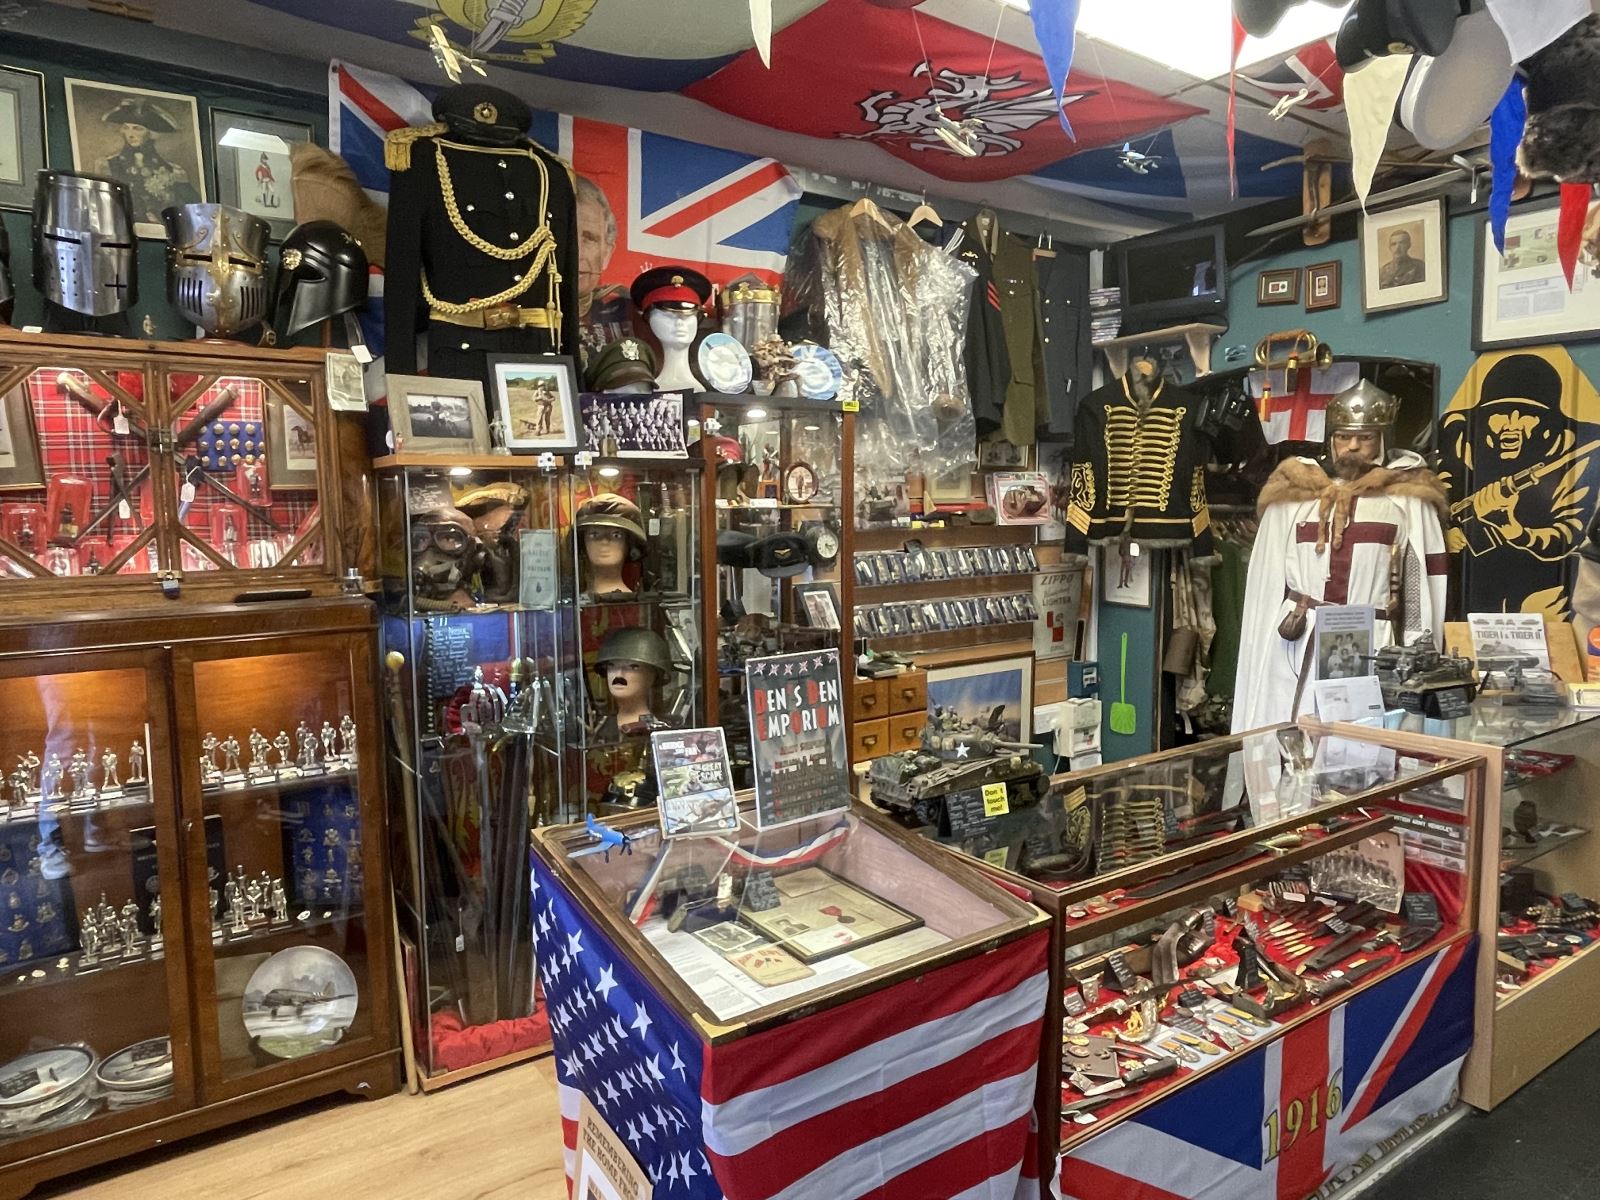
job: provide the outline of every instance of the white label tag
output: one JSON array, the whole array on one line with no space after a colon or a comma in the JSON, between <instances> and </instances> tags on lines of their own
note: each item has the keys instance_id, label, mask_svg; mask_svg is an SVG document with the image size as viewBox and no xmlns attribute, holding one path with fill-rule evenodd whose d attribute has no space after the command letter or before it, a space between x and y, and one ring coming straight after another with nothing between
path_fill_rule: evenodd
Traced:
<instances>
[{"instance_id":1,"label":"white label tag","mask_svg":"<svg viewBox=\"0 0 1600 1200\"><path fill-rule=\"evenodd\" d=\"M661 524L660 519L656 517L651 517L648 523L648 532L650 537L659 537L661 530Z\"/></svg>"},{"instance_id":2,"label":"white label tag","mask_svg":"<svg viewBox=\"0 0 1600 1200\"><path fill-rule=\"evenodd\" d=\"M1136 558L1140 556L1141 552L1141 548L1139 544L1135 542L1130 544L1129 551L1130 557Z\"/></svg>"},{"instance_id":3,"label":"white label tag","mask_svg":"<svg viewBox=\"0 0 1600 1200\"><path fill-rule=\"evenodd\" d=\"M125 499L119 501L118 510L119 518L123 520L130 520L132 516L132 510L128 501Z\"/></svg>"},{"instance_id":4,"label":"white label tag","mask_svg":"<svg viewBox=\"0 0 1600 1200\"><path fill-rule=\"evenodd\" d=\"M370 364L373 360L373 355L365 343L357 343L351 347L351 352L363 365Z\"/></svg>"},{"instance_id":5,"label":"white label tag","mask_svg":"<svg viewBox=\"0 0 1600 1200\"><path fill-rule=\"evenodd\" d=\"M130 433L130 428L129 423L125 415L119 411L113 420L113 431L115 435L125 436Z\"/></svg>"},{"instance_id":6,"label":"white label tag","mask_svg":"<svg viewBox=\"0 0 1600 1200\"><path fill-rule=\"evenodd\" d=\"M192 483L185 482L180 489L180 501L184 504L190 504L195 500L196 494L196 486Z\"/></svg>"}]
</instances>

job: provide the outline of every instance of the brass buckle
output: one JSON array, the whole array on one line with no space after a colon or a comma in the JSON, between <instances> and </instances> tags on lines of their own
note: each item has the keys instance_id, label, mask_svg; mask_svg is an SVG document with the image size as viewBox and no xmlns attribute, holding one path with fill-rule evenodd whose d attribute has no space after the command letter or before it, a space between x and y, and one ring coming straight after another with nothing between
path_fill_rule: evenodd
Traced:
<instances>
[{"instance_id":1,"label":"brass buckle","mask_svg":"<svg viewBox=\"0 0 1600 1200\"><path fill-rule=\"evenodd\" d=\"M503 330L520 326L522 309L518 306L508 302L482 310L485 330Z\"/></svg>"}]
</instances>

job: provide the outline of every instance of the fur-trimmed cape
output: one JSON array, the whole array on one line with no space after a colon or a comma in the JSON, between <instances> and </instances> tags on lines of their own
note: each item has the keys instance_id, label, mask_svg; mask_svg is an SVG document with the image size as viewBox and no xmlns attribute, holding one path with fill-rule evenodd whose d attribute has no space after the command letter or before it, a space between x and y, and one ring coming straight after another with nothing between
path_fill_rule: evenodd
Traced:
<instances>
[{"instance_id":1,"label":"fur-trimmed cape","mask_svg":"<svg viewBox=\"0 0 1600 1200\"><path fill-rule=\"evenodd\" d=\"M1317 547L1319 552L1329 545L1339 547L1356 501L1361 497L1381 494L1399 497L1412 497L1427 503L1438 515L1442 526L1448 526L1450 519L1448 492L1444 483L1433 471L1421 466L1376 466L1350 482L1333 478L1315 461L1303 458L1288 458L1277 467L1262 488L1257 505L1258 515L1263 515L1271 505L1285 502L1296 503L1315 499L1319 501L1321 527Z\"/></svg>"}]
</instances>

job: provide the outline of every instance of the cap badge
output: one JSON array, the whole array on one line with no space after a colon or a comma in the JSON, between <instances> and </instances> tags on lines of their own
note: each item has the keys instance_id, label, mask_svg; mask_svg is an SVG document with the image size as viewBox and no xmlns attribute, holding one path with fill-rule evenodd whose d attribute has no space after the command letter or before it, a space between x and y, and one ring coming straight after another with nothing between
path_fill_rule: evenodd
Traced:
<instances>
[{"instance_id":1,"label":"cap badge","mask_svg":"<svg viewBox=\"0 0 1600 1200\"><path fill-rule=\"evenodd\" d=\"M288 270L296 270L302 263L302 252L295 248L290 248L283 251L281 258L281 268Z\"/></svg>"},{"instance_id":2,"label":"cap badge","mask_svg":"<svg viewBox=\"0 0 1600 1200\"><path fill-rule=\"evenodd\" d=\"M493 104L483 100L475 106L473 112L474 117L478 122L491 125L497 122L498 116L498 108Z\"/></svg>"}]
</instances>

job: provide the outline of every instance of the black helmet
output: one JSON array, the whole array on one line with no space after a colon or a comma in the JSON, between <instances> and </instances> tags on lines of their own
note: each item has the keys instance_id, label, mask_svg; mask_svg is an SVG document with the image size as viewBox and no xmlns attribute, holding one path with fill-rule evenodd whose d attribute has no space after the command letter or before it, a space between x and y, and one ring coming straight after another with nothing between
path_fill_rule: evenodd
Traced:
<instances>
[{"instance_id":1,"label":"black helmet","mask_svg":"<svg viewBox=\"0 0 1600 1200\"><path fill-rule=\"evenodd\" d=\"M365 307L368 291L368 260L359 242L339 225L331 220L312 220L296 226L283 241L277 284L275 308L284 321L278 332L285 338L327 319Z\"/></svg>"}]
</instances>

